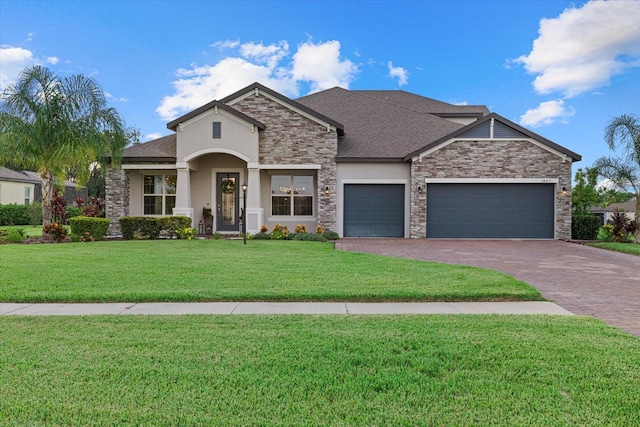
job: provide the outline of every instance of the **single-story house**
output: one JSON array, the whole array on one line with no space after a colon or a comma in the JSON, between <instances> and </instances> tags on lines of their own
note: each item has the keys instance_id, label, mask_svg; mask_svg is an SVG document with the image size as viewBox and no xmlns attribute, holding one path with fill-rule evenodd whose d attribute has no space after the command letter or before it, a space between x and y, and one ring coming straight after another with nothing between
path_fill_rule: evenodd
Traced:
<instances>
[{"instance_id":1,"label":"single-story house","mask_svg":"<svg viewBox=\"0 0 640 427\"><path fill-rule=\"evenodd\" d=\"M203 218L203 209L211 208L214 232L238 234L244 217L248 232L257 233L262 226L286 225L291 230L301 223L311 232L318 226L336 231L341 237L462 238L515 238L570 239L571 230L571 163L580 160L581 156L479 105L454 105L399 90L348 90L336 87L293 100L256 82L220 100L214 100L166 124L172 134L126 149L121 165L107 170L106 209L113 233L119 233L118 218L126 215L143 216L187 215L196 227Z\"/></svg>"},{"instance_id":2,"label":"single-story house","mask_svg":"<svg viewBox=\"0 0 640 427\"><path fill-rule=\"evenodd\" d=\"M36 187L40 185L40 179L31 177L32 176L4 167L0 166L0 204L29 204L34 201L36 191Z\"/></svg>"},{"instance_id":3,"label":"single-story house","mask_svg":"<svg viewBox=\"0 0 640 427\"><path fill-rule=\"evenodd\" d=\"M613 217L614 212L617 208L620 212L624 211L627 218L633 221L635 218L636 198L632 198L626 202L622 203L613 203L604 208L600 207L593 207L589 209L590 212L597 216L601 218L601 224L603 225L609 222Z\"/></svg>"},{"instance_id":4,"label":"single-story house","mask_svg":"<svg viewBox=\"0 0 640 427\"><path fill-rule=\"evenodd\" d=\"M39 202L42 200L41 179L38 172L30 171L17 171L4 167L0 167L0 204L28 204L34 202ZM78 196L86 202L88 198L88 192L86 187L77 186L74 182L66 180L64 190L64 199L68 205L72 205Z\"/></svg>"}]
</instances>

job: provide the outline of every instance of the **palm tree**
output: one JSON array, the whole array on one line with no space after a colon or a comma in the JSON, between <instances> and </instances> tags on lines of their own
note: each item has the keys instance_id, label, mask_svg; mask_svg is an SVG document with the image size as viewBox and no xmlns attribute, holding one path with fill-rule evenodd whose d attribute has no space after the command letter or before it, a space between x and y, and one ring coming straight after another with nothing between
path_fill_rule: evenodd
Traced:
<instances>
[{"instance_id":1,"label":"palm tree","mask_svg":"<svg viewBox=\"0 0 640 427\"><path fill-rule=\"evenodd\" d=\"M621 145L622 157L600 157L594 164L600 175L610 180L623 190L631 189L635 196L635 212L636 224L640 225L640 118L634 115L625 114L612 118L606 128L604 136L607 144L612 151ZM636 243L640 243L640 226L636 230Z\"/></svg>"},{"instance_id":2,"label":"palm tree","mask_svg":"<svg viewBox=\"0 0 640 427\"><path fill-rule=\"evenodd\" d=\"M42 185L43 224L50 224L52 216L51 207L54 177L64 178L64 170L73 170L78 183L82 184L88 180L90 172L89 167L94 162L104 163L109 155L117 163L121 158L123 150L127 143L124 121L114 108L107 107L106 97L97 82L92 78L80 75L61 78L45 67L35 66L23 69L16 82L6 87L0 98L0 163L14 162L36 169L40 174Z\"/></svg>"}]
</instances>

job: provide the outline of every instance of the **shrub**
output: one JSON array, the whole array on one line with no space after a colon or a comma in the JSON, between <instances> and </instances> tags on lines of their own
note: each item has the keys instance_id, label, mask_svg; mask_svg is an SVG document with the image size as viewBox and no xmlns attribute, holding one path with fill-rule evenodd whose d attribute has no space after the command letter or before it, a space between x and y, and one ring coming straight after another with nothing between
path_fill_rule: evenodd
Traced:
<instances>
[{"instance_id":1,"label":"shrub","mask_svg":"<svg viewBox=\"0 0 640 427\"><path fill-rule=\"evenodd\" d=\"M295 228L295 233L306 233L306 226L303 224L297 224Z\"/></svg>"},{"instance_id":2,"label":"shrub","mask_svg":"<svg viewBox=\"0 0 640 427\"><path fill-rule=\"evenodd\" d=\"M316 234L323 234L325 230L323 227L319 226L317 226L316 229Z\"/></svg>"},{"instance_id":3,"label":"shrub","mask_svg":"<svg viewBox=\"0 0 640 427\"><path fill-rule=\"evenodd\" d=\"M62 225L56 222L54 222L43 226L43 235L45 234L51 237L54 241L59 242L64 241L67 234L66 228Z\"/></svg>"},{"instance_id":4,"label":"shrub","mask_svg":"<svg viewBox=\"0 0 640 427\"><path fill-rule=\"evenodd\" d=\"M78 207L70 206L66 206L65 209L65 217L68 221L71 218L79 216L82 214L82 209Z\"/></svg>"},{"instance_id":5,"label":"shrub","mask_svg":"<svg viewBox=\"0 0 640 427\"><path fill-rule=\"evenodd\" d=\"M78 234L71 233L70 237L72 242L92 242L96 240L89 232L86 232L81 235L76 235Z\"/></svg>"},{"instance_id":6,"label":"shrub","mask_svg":"<svg viewBox=\"0 0 640 427\"><path fill-rule=\"evenodd\" d=\"M8 204L0 205L0 225L26 225L30 224L30 220L28 210L30 205Z\"/></svg>"},{"instance_id":7,"label":"shrub","mask_svg":"<svg viewBox=\"0 0 640 427\"><path fill-rule=\"evenodd\" d=\"M581 240L594 240L597 238L598 232L601 222L600 218L594 215L577 215L575 213L572 217L572 239Z\"/></svg>"},{"instance_id":8,"label":"shrub","mask_svg":"<svg viewBox=\"0 0 640 427\"><path fill-rule=\"evenodd\" d=\"M302 241L313 241L326 242L327 240L323 235L307 233L296 233L291 239L291 240Z\"/></svg>"},{"instance_id":9,"label":"shrub","mask_svg":"<svg viewBox=\"0 0 640 427\"><path fill-rule=\"evenodd\" d=\"M64 198L64 192L57 189L55 189L51 201L51 206L54 222L58 222L61 224L67 224L66 202Z\"/></svg>"},{"instance_id":10,"label":"shrub","mask_svg":"<svg viewBox=\"0 0 640 427\"><path fill-rule=\"evenodd\" d=\"M219 232L215 232L213 235L213 236L215 240L219 240L222 239L223 235Z\"/></svg>"},{"instance_id":11,"label":"shrub","mask_svg":"<svg viewBox=\"0 0 640 427\"><path fill-rule=\"evenodd\" d=\"M180 228L175 230L175 233L178 239L191 240L197 235L197 231L195 228L185 227L184 228Z\"/></svg>"},{"instance_id":12,"label":"shrub","mask_svg":"<svg viewBox=\"0 0 640 427\"><path fill-rule=\"evenodd\" d=\"M168 217L160 218L159 220L161 229L167 234L167 237L172 238L176 237L181 238L178 234L178 229L183 231L191 226L191 218L184 216L170 216Z\"/></svg>"},{"instance_id":13,"label":"shrub","mask_svg":"<svg viewBox=\"0 0 640 427\"><path fill-rule=\"evenodd\" d=\"M623 242L628 240L630 231L635 229L635 225L630 224L632 221L627 217L624 211L616 208L613 212L612 219L609 221L613 228L612 232L613 236L613 240L617 242Z\"/></svg>"},{"instance_id":14,"label":"shrub","mask_svg":"<svg viewBox=\"0 0 640 427\"><path fill-rule=\"evenodd\" d=\"M260 229L260 233L263 234L269 233L268 232L268 226L264 225L262 225Z\"/></svg>"},{"instance_id":15,"label":"shrub","mask_svg":"<svg viewBox=\"0 0 640 427\"><path fill-rule=\"evenodd\" d=\"M122 234L124 240L141 239L158 239L162 232L166 233L170 238L176 236L176 231L179 229L189 228L192 220L188 217L178 216L172 216L160 218L152 217L129 217L120 217L119 221Z\"/></svg>"},{"instance_id":16,"label":"shrub","mask_svg":"<svg viewBox=\"0 0 640 427\"><path fill-rule=\"evenodd\" d=\"M271 232L270 237L270 239L275 240L284 240L284 236L282 231L279 229Z\"/></svg>"},{"instance_id":17,"label":"shrub","mask_svg":"<svg viewBox=\"0 0 640 427\"><path fill-rule=\"evenodd\" d=\"M107 235L109 226L109 220L105 218L98 218L81 216L77 216L69 219L71 229L71 233L80 239L88 233L94 240L103 240L106 235Z\"/></svg>"},{"instance_id":18,"label":"shrub","mask_svg":"<svg viewBox=\"0 0 640 427\"><path fill-rule=\"evenodd\" d=\"M330 230L325 230L322 234L323 237L327 240L338 240L339 238L339 236L337 232Z\"/></svg>"},{"instance_id":19,"label":"shrub","mask_svg":"<svg viewBox=\"0 0 640 427\"><path fill-rule=\"evenodd\" d=\"M5 241L11 243L22 243L26 236L25 230L20 228L14 228L6 230L1 230L0 236L0 240Z\"/></svg>"},{"instance_id":20,"label":"shrub","mask_svg":"<svg viewBox=\"0 0 640 427\"><path fill-rule=\"evenodd\" d=\"M29 224L34 225L32 226L42 225L43 220L42 213L42 204L39 202L34 202L29 204L27 208L28 215L29 219Z\"/></svg>"},{"instance_id":21,"label":"shrub","mask_svg":"<svg viewBox=\"0 0 640 427\"><path fill-rule=\"evenodd\" d=\"M270 233L260 231L262 232L255 234L251 236L251 239L256 240L267 240L271 238L271 237Z\"/></svg>"},{"instance_id":22,"label":"shrub","mask_svg":"<svg viewBox=\"0 0 640 427\"><path fill-rule=\"evenodd\" d=\"M161 231L161 227L160 218L150 217L120 217L119 221L124 240L138 239L158 239Z\"/></svg>"},{"instance_id":23,"label":"shrub","mask_svg":"<svg viewBox=\"0 0 640 427\"><path fill-rule=\"evenodd\" d=\"M609 224L606 224L598 229L597 240L604 241L613 241L613 225Z\"/></svg>"},{"instance_id":24,"label":"shrub","mask_svg":"<svg viewBox=\"0 0 640 427\"><path fill-rule=\"evenodd\" d=\"M89 203L85 206L84 206L82 211L82 215L86 217L105 217L105 203L101 198L97 197L91 197Z\"/></svg>"}]
</instances>

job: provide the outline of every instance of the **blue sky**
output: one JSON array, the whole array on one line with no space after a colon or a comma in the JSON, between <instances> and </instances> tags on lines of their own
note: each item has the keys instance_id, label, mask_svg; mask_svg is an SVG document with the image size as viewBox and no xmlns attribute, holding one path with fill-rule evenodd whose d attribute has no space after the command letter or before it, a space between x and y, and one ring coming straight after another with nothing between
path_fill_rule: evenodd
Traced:
<instances>
[{"instance_id":1,"label":"blue sky","mask_svg":"<svg viewBox=\"0 0 640 427\"><path fill-rule=\"evenodd\" d=\"M211 100L218 99L256 81L295 99L311 92L337 86L353 89L400 89L447 102L487 105L489 109L584 156L573 168L590 166L598 156L609 154L601 135L608 120L622 113L640 114L640 1L481 0L417 1L109 1L105 0L63 1L1 0L0 5L0 87L12 82L26 65L43 64L62 75L81 74L94 76L128 124L142 131L143 141L169 133L166 122Z\"/></svg>"}]
</instances>

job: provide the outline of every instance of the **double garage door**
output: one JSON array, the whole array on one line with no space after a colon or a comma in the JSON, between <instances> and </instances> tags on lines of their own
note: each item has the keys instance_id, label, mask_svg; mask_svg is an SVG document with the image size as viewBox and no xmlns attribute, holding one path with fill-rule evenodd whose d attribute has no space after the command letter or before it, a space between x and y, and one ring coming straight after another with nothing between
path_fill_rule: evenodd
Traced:
<instances>
[{"instance_id":1,"label":"double garage door","mask_svg":"<svg viewBox=\"0 0 640 427\"><path fill-rule=\"evenodd\" d=\"M554 238L554 184L528 183L433 183L427 185L427 238ZM404 237L405 197L405 184L344 184L344 237Z\"/></svg>"},{"instance_id":2,"label":"double garage door","mask_svg":"<svg viewBox=\"0 0 640 427\"><path fill-rule=\"evenodd\" d=\"M554 184L529 183L525 184L517 183L449 183L447 184L427 184L427 237L434 238L554 238Z\"/></svg>"}]
</instances>

